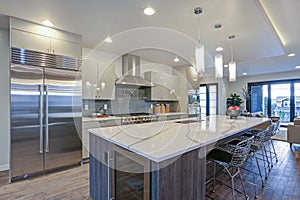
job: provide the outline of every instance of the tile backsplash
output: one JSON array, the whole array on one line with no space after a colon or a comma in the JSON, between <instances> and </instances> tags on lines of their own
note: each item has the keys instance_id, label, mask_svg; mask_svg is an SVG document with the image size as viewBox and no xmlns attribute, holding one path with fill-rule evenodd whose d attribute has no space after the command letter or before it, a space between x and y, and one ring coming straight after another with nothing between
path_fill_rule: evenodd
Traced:
<instances>
[{"instance_id":1,"label":"tile backsplash","mask_svg":"<svg viewBox=\"0 0 300 200\"><path fill-rule=\"evenodd\" d=\"M115 100L101 100L87 99L83 99L83 116L91 116L92 113L99 112L99 108L104 108L107 104L106 114L111 115L115 115L133 113L151 113L151 105L159 103L160 104L166 104L166 103L170 104L170 111L174 111L177 110L174 102L170 102L166 101L167 102L145 101L145 94L143 89L116 87L116 96Z\"/></svg>"}]
</instances>

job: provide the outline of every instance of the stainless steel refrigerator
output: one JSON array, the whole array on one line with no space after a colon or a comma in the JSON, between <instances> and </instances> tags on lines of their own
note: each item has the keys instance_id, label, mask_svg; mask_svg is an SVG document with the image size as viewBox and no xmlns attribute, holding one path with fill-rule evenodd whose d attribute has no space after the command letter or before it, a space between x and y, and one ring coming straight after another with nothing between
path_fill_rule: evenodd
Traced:
<instances>
[{"instance_id":1,"label":"stainless steel refrigerator","mask_svg":"<svg viewBox=\"0 0 300 200\"><path fill-rule=\"evenodd\" d=\"M11 180L22 178L26 178L31 175L53 169L78 164L82 161L81 126L81 110L82 106L81 77L81 62L79 59L44 53L21 49L12 48L11 55L11 151L10 174Z\"/></svg>"}]
</instances>

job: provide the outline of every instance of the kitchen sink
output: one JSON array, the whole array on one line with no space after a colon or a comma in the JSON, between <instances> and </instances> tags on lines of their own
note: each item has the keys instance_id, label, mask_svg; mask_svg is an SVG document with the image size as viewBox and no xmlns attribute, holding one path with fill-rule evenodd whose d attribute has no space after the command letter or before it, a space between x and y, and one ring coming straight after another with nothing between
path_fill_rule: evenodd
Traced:
<instances>
[{"instance_id":1,"label":"kitchen sink","mask_svg":"<svg viewBox=\"0 0 300 200\"><path fill-rule=\"evenodd\" d=\"M199 122L200 121L194 119L192 120L186 120L176 121L176 123L188 124L191 123Z\"/></svg>"}]
</instances>

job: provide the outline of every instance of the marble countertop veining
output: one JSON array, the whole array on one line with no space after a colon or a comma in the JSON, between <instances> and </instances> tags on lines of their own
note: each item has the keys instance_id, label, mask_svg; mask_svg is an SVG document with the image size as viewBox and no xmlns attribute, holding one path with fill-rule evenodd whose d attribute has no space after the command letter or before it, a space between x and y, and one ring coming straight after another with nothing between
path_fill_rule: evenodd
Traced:
<instances>
[{"instance_id":1,"label":"marble countertop veining","mask_svg":"<svg viewBox=\"0 0 300 200\"><path fill-rule=\"evenodd\" d=\"M238 117L238 119L231 119L227 116L218 115L214 116L210 116L208 120L199 122L196 118L190 118L167 121L161 121L150 123L127 125L93 129L89 129L90 133L100 137L122 147L149 159L156 162L160 162L174 157L209 144L211 144L220 140L228 137L262 123L270 119L263 118ZM188 123L178 123L178 122L188 121Z\"/></svg>"}]
</instances>

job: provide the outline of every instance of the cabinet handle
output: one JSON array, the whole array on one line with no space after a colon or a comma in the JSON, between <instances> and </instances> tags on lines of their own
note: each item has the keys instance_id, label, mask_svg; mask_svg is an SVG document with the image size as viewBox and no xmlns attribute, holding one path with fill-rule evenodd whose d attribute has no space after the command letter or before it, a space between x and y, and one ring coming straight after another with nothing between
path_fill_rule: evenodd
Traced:
<instances>
[{"instance_id":1,"label":"cabinet handle","mask_svg":"<svg viewBox=\"0 0 300 200\"><path fill-rule=\"evenodd\" d=\"M55 53L54 49L53 51L52 49L53 53L54 55Z\"/></svg>"},{"instance_id":2,"label":"cabinet handle","mask_svg":"<svg viewBox=\"0 0 300 200\"><path fill-rule=\"evenodd\" d=\"M47 52L50 53L50 51L51 50L47 49Z\"/></svg>"}]
</instances>

